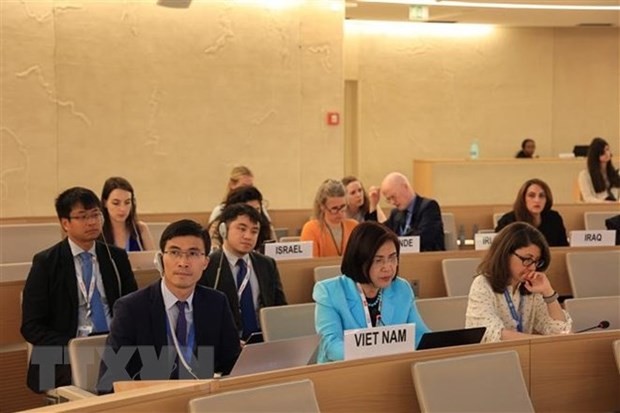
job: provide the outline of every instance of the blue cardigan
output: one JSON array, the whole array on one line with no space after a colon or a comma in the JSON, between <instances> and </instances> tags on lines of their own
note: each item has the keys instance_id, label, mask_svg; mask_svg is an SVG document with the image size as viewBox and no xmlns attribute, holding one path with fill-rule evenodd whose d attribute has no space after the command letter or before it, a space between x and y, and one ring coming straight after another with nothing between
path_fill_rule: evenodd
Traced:
<instances>
[{"instance_id":1,"label":"blue cardigan","mask_svg":"<svg viewBox=\"0 0 620 413\"><path fill-rule=\"evenodd\" d=\"M313 292L313 298L316 303L315 322L315 328L321 339L317 359L319 363L344 359L344 330L357 329L367 327L363 306L355 281L343 275L316 283ZM392 325L408 323L415 323L416 337L416 347L422 335L429 330L420 316L415 305L415 298L408 282L398 277L383 292L382 300L381 319L384 325Z\"/></svg>"}]
</instances>

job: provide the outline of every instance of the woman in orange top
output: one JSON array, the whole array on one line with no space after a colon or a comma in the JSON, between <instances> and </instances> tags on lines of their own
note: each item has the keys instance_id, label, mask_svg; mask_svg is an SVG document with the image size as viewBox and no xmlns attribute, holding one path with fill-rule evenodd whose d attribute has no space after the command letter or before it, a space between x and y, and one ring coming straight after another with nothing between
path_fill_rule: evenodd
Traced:
<instances>
[{"instance_id":1,"label":"woman in orange top","mask_svg":"<svg viewBox=\"0 0 620 413\"><path fill-rule=\"evenodd\" d=\"M345 218L347 206L345 196L345 189L342 183L336 180L328 179L322 183L317 192L314 203L314 218L307 222L302 228L301 237L301 241L313 241L313 256L318 257L342 256L353 228L358 224L357 220Z\"/></svg>"}]
</instances>

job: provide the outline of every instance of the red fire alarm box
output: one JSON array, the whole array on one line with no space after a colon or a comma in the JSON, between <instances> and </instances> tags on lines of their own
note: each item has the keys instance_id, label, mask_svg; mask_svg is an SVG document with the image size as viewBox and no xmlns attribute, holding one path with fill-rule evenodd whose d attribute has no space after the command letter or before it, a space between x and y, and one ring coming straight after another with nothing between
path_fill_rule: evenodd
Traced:
<instances>
[{"instance_id":1,"label":"red fire alarm box","mask_svg":"<svg viewBox=\"0 0 620 413\"><path fill-rule=\"evenodd\" d=\"M338 112L328 112L327 114L326 121L327 125L339 125L340 117Z\"/></svg>"}]
</instances>

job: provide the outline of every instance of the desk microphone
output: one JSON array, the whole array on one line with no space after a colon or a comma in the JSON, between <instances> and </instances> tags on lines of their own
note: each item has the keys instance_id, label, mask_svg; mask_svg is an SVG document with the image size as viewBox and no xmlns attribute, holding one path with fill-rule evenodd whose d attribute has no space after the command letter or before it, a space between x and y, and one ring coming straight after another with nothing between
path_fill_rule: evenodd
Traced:
<instances>
[{"instance_id":1,"label":"desk microphone","mask_svg":"<svg viewBox=\"0 0 620 413\"><path fill-rule=\"evenodd\" d=\"M580 330L575 333L580 333L589 331L597 329L606 329L610 326L610 322L606 320L602 320L595 326L581 330Z\"/></svg>"}]
</instances>

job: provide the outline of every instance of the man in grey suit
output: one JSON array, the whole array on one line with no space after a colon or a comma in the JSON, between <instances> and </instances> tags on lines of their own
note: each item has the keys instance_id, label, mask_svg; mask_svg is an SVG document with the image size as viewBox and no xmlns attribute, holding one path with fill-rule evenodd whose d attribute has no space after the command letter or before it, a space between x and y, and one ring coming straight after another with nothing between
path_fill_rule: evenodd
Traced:
<instances>
[{"instance_id":1,"label":"man in grey suit","mask_svg":"<svg viewBox=\"0 0 620 413\"><path fill-rule=\"evenodd\" d=\"M287 304L276 262L271 258L254 251L260 229L261 218L258 212L248 204L234 204L226 207L222 212L218 229L223 240L223 248L211 254L209 263L199 283L220 290L226 294L242 341L246 340L251 333L260 331L258 312L261 307L278 306Z\"/></svg>"}]
</instances>

